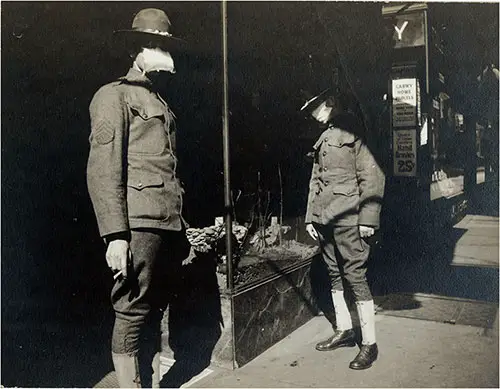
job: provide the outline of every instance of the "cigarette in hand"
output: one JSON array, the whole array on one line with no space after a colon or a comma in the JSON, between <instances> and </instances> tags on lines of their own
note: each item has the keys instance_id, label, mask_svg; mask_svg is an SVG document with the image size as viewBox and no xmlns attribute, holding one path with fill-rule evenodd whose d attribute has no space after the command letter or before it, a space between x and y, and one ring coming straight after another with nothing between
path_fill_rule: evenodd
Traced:
<instances>
[{"instance_id":1,"label":"cigarette in hand","mask_svg":"<svg viewBox=\"0 0 500 389\"><path fill-rule=\"evenodd\" d=\"M122 270L118 271L117 273L115 273L113 277L114 279L115 280L123 274L123 271Z\"/></svg>"}]
</instances>

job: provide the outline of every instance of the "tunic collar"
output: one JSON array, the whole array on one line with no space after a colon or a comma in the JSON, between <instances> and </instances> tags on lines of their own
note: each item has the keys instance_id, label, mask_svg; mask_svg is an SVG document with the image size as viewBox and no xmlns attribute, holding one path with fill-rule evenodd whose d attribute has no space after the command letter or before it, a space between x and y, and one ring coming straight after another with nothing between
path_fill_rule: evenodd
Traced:
<instances>
[{"instance_id":1,"label":"tunic collar","mask_svg":"<svg viewBox=\"0 0 500 389\"><path fill-rule=\"evenodd\" d=\"M138 70L132 67L125 76L119 78L119 80L124 81L126 81L130 83L139 84L147 86L151 86L152 82L148 77Z\"/></svg>"}]
</instances>

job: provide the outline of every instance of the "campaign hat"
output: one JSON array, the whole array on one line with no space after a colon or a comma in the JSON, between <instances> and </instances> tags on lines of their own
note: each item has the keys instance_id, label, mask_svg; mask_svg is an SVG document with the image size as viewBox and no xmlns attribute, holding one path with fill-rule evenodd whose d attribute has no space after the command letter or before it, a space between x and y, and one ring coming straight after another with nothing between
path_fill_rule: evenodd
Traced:
<instances>
[{"instance_id":1,"label":"campaign hat","mask_svg":"<svg viewBox=\"0 0 500 389\"><path fill-rule=\"evenodd\" d=\"M154 8L147 8L139 11L135 16L133 20L131 29L122 29L114 31L114 36L118 39L122 39L124 44L133 44L145 47L152 45L158 46L165 50L182 50L186 45L186 41L178 37L175 37L171 32L171 23L169 18L165 11Z\"/></svg>"}]
</instances>

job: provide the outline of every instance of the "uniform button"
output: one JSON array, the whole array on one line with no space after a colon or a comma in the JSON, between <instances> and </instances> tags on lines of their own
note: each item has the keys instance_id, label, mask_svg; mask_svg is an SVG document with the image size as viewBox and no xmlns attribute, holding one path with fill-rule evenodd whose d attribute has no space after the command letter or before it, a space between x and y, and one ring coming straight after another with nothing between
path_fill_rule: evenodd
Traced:
<instances>
[{"instance_id":1,"label":"uniform button","mask_svg":"<svg viewBox=\"0 0 500 389\"><path fill-rule=\"evenodd\" d=\"M325 181L324 184L326 186L328 186L329 182L327 181Z\"/></svg>"},{"instance_id":2,"label":"uniform button","mask_svg":"<svg viewBox=\"0 0 500 389\"><path fill-rule=\"evenodd\" d=\"M325 167L323 167L323 171L326 171L328 169Z\"/></svg>"},{"instance_id":3,"label":"uniform button","mask_svg":"<svg viewBox=\"0 0 500 389\"><path fill-rule=\"evenodd\" d=\"M138 187L142 187L144 185L142 183L138 183Z\"/></svg>"},{"instance_id":4,"label":"uniform button","mask_svg":"<svg viewBox=\"0 0 500 389\"><path fill-rule=\"evenodd\" d=\"M325 150L322 155L325 156L327 155L327 153Z\"/></svg>"},{"instance_id":5,"label":"uniform button","mask_svg":"<svg viewBox=\"0 0 500 389\"><path fill-rule=\"evenodd\" d=\"M328 141L328 139L329 138L325 137L324 141Z\"/></svg>"}]
</instances>

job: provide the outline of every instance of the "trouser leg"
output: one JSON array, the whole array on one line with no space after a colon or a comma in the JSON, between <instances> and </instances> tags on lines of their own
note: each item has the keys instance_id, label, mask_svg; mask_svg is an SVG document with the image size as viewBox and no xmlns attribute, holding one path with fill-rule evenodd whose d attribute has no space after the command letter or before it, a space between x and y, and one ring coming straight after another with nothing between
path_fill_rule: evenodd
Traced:
<instances>
[{"instance_id":1,"label":"trouser leg","mask_svg":"<svg viewBox=\"0 0 500 389\"><path fill-rule=\"evenodd\" d=\"M159 261L165 261L164 252L163 236L159 231L132 230L130 246L132 254L132 262L129 269L127 279L118 279L112 289L111 298L115 314L115 321L112 338L112 346L113 360L119 363L114 365L120 380L120 374L128 374L128 369L122 369L119 362L129 357L133 357L136 363L137 375L144 379L144 374L141 374L141 367L148 363L144 361L148 359L151 365L151 359L146 356L149 352L152 359L161 344L161 333L160 328L161 316L156 308L152 303L151 295L154 294L153 287L153 276L156 270L156 266ZM146 352L141 351L141 345L146 340L154 346L146 347ZM149 382L145 382L146 386L150 386ZM124 376L125 383L128 376ZM131 368L130 362L127 366Z\"/></svg>"},{"instance_id":2,"label":"trouser leg","mask_svg":"<svg viewBox=\"0 0 500 389\"><path fill-rule=\"evenodd\" d=\"M337 329L342 331L347 330L352 328L352 322L350 313L345 300L342 279L339 264L339 259L336 253L336 243L334 237L334 230L332 226L314 225L318 233L321 251L324 262L327 266L331 283L332 300L334 306Z\"/></svg>"},{"instance_id":3,"label":"trouser leg","mask_svg":"<svg viewBox=\"0 0 500 389\"><path fill-rule=\"evenodd\" d=\"M358 354L354 360L350 363L350 368L358 370L369 368L378 357L378 349L375 337L375 316L373 299L366 278L366 267L369 256L369 245L359 236L359 228L357 227L337 227L335 230L335 240L342 258L342 263L343 275L354 295L362 333L362 345Z\"/></svg>"},{"instance_id":4,"label":"trouser leg","mask_svg":"<svg viewBox=\"0 0 500 389\"><path fill-rule=\"evenodd\" d=\"M370 251L370 247L360 236L358 226L340 227L334 227L334 237L338 250L340 254L339 263L344 279L351 290L354 296L355 301L369 301L373 299L368 284L366 277L367 263Z\"/></svg>"},{"instance_id":5,"label":"trouser leg","mask_svg":"<svg viewBox=\"0 0 500 389\"><path fill-rule=\"evenodd\" d=\"M331 289L335 291L342 291L343 287L341 275L337 256L334 238L333 226L325 225L313 224L318 234L318 235L322 258L325 263L326 264L331 282Z\"/></svg>"}]
</instances>

